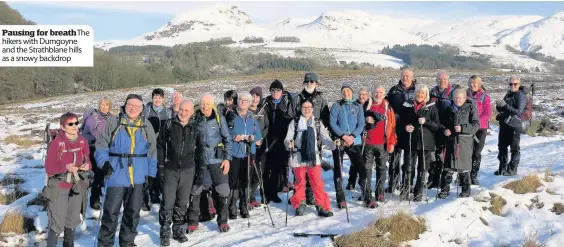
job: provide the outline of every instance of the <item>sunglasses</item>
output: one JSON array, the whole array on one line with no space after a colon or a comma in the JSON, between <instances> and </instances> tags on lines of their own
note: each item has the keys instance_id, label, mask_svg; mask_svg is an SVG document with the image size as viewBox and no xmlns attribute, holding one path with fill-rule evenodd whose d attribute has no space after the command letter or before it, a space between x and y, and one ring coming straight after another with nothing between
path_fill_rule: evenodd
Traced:
<instances>
[{"instance_id":1,"label":"sunglasses","mask_svg":"<svg viewBox=\"0 0 564 247\"><path fill-rule=\"evenodd\" d=\"M79 121L75 121L77 122L71 122L67 123L68 126L72 126L71 127L76 125L77 127L79 125Z\"/></svg>"},{"instance_id":2,"label":"sunglasses","mask_svg":"<svg viewBox=\"0 0 564 247\"><path fill-rule=\"evenodd\" d=\"M509 83L509 86L514 86L519 85L519 83Z\"/></svg>"},{"instance_id":3,"label":"sunglasses","mask_svg":"<svg viewBox=\"0 0 564 247\"><path fill-rule=\"evenodd\" d=\"M302 84L309 84L307 83L312 84L316 83L316 81L306 81Z\"/></svg>"}]
</instances>

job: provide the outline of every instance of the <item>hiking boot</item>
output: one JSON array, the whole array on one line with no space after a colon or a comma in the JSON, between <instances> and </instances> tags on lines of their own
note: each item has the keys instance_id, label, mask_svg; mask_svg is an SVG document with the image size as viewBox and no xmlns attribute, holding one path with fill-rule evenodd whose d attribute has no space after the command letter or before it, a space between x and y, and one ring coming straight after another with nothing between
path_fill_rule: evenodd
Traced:
<instances>
[{"instance_id":1,"label":"hiking boot","mask_svg":"<svg viewBox=\"0 0 564 247\"><path fill-rule=\"evenodd\" d=\"M147 211L151 211L150 206L149 207L148 203L143 202L143 204L141 210L147 212Z\"/></svg>"},{"instance_id":2,"label":"hiking boot","mask_svg":"<svg viewBox=\"0 0 564 247\"><path fill-rule=\"evenodd\" d=\"M190 234L198 230L199 226L197 223L195 224L189 224L186 229L186 233Z\"/></svg>"},{"instance_id":3,"label":"hiking boot","mask_svg":"<svg viewBox=\"0 0 564 247\"><path fill-rule=\"evenodd\" d=\"M162 237L161 235L160 240L160 246L170 246L170 238L168 237Z\"/></svg>"},{"instance_id":4,"label":"hiking boot","mask_svg":"<svg viewBox=\"0 0 564 247\"><path fill-rule=\"evenodd\" d=\"M365 207L370 208L374 208L378 207L378 206L377 202L365 202L364 205Z\"/></svg>"},{"instance_id":5,"label":"hiking boot","mask_svg":"<svg viewBox=\"0 0 564 247\"><path fill-rule=\"evenodd\" d=\"M477 175L473 175L471 178L471 185L480 185L480 184L477 178Z\"/></svg>"},{"instance_id":6,"label":"hiking boot","mask_svg":"<svg viewBox=\"0 0 564 247\"><path fill-rule=\"evenodd\" d=\"M385 200L384 194L380 194L377 196L377 200L380 202L384 202Z\"/></svg>"},{"instance_id":7,"label":"hiking boot","mask_svg":"<svg viewBox=\"0 0 564 247\"><path fill-rule=\"evenodd\" d=\"M415 195L414 196L413 201L416 202L418 202L422 201L423 197L423 193L419 193Z\"/></svg>"},{"instance_id":8,"label":"hiking boot","mask_svg":"<svg viewBox=\"0 0 564 247\"><path fill-rule=\"evenodd\" d=\"M101 209L101 205L100 201L94 201L94 202L90 204L90 207L94 210L99 210Z\"/></svg>"},{"instance_id":9,"label":"hiking boot","mask_svg":"<svg viewBox=\"0 0 564 247\"><path fill-rule=\"evenodd\" d=\"M322 210L318 210L318 216L325 217L329 217L333 216L333 212L329 211L331 210L326 210L320 209Z\"/></svg>"},{"instance_id":10,"label":"hiking boot","mask_svg":"<svg viewBox=\"0 0 564 247\"><path fill-rule=\"evenodd\" d=\"M221 224L220 223L219 228L220 232L225 233L223 232L227 232L231 229L230 228L229 224L225 223Z\"/></svg>"},{"instance_id":11,"label":"hiking boot","mask_svg":"<svg viewBox=\"0 0 564 247\"><path fill-rule=\"evenodd\" d=\"M345 189L350 191L351 190L355 190L355 184L351 183L348 183L346 187L347 188Z\"/></svg>"},{"instance_id":12,"label":"hiking boot","mask_svg":"<svg viewBox=\"0 0 564 247\"><path fill-rule=\"evenodd\" d=\"M241 218L249 218L250 216L248 209L249 208L245 208L243 205L240 210Z\"/></svg>"},{"instance_id":13,"label":"hiking boot","mask_svg":"<svg viewBox=\"0 0 564 247\"><path fill-rule=\"evenodd\" d=\"M443 187L440 192L437 196L441 199L444 199L448 197L450 193L450 187L448 184L447 186Z\"/></svg>"},{"instance_id":14,"label":"hiking boot","mask_svg":"<svg viewBox=\"0 0 564 247\"><path fill-rule=\"evenodd\" d=\"M258 208L261 206L261 203L257 202L258 201L254 201L250 203L250 205L251 209Z\"/></svg>"},{"instance_id":15,"label":"hiking boot","mask_svg":"<svg viewBox=\"0 0 564 247\"><path fill-rule=\"evenodd\" d=\"M303 216L305 214L306 206L307 205L301 204L300 205L295 211L295 216Z\"/></svg>"},{"instance_id":16,"label":"hiking boot","mask_svg":"<svg viewBox=\"0 0 564 247\"><path fill-rule=\"evenodd\" d=\"M347 206L346 202L342 201L344 202L339 202L337 206L339 207L337 208L343 209L347 207Z\"/></svg>"},{"instance_id":17,"label":"hiking boot","mask_svg":"<svg viewBox=\"0 0 564 247\"><path fill-rule=\"evenodd\" d=\"M183 243L188 241L188 239L184 234L179 232L180 233L177 233L173 235L173 239L179 242L179 243Z\"/></svg>"}]
</instances>

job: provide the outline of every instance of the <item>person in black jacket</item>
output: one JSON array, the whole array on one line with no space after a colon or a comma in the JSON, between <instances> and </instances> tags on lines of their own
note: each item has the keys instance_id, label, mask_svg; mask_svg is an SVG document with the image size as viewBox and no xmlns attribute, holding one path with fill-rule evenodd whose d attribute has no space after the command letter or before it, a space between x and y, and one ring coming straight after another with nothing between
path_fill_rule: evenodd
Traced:
<instances>
[{"instance_id":1,"label":"person in black jacket","mask_svg":"<svg viewBox=\"0 0 564 247\"><path fill-rule=\"evenodd\" d=\"M185 100L180 105L177 117L169 120L162 125L157 141L158 162L159 167L163 167L161 173L163 184L163 200L159 212L159 222L161 226L160 233L161 246L169 246L171 229L170 225L172 222L172 234L174 239L181 243L185 242L188 240L184 234L185 230L183 227L185 215L189 201L193 183L196 178L203 181L203 174L199 174L195 179L197 167L205 166L204 139L203 132L199 131L196 125L195 120L192 116L194 112L194 105L190 100Z\"/></svg>"},{"instance_id":2,"label":"person in black jacket","mask_svg":"<svg viewBox=\"0 0 564 247\"><path fill-rule=\"evenodd\" d=\"M363 107L365 117L368 112L369 112L373 102L371 95L371 94L368 89L362 87L359 91L358 98L356 102ZM358 175L359 173L356 167L352 165L349 169L349 174L348 183L346 187L346 190L354 190L358 179ZM365 136L367 131L363 130L361 134L361 138L362 142L364 142Z\"/></svg>"},{"instance_id":3,"label":"person in black jacket","mask_svg":"<svg viewBox=\"0 0 564 247\"><path fill-rule=\"evenodd\" d=\"M521 87L520 78L516 77L511 77L509 81L510 91L504 96L503 100L496 101L496 108L499 113L496 119L500 124L498 143L499 155L498 153L499 169L493 174L498 175L512 176L516 175L520 157L520 136L523 127L522 122L522 117L526 104L526 93L528 93L528 88ZM510 146L511 154L511 159L508 163L508 146Z\"/></svg>"},{"instance_id":4,"label":"person in black jacket","mask_svg":"<svg viewBox=\"0 0 564 247\"><path fill-rule=\"evenodd\" d=\"M265 146L264 150L266 157L265 169L263 175L265 195L267 203L271 201L277 203L282 202L277 193L284 189L288 189L288 175L286 171L288 167L289 153L284 145L284 141L290 121L287 114L290 109L292 99L289 92L285 91L282 82L276 79L271 84L269 88L271 94L265 98L263 106L265 119L267 119L269 126L266 138L261 144Z\"/></svg>"},{"instance_id":5,"label":"person in black jacket","mask_svg":"<svg viewBox=\"0 0 564 247\"><path fill-rule=\"evenodd\" d=\"M392 87L388 92L385 99L389 102L395 113L403 112L405 107L411 105L415 98L415 94L416 80L412 78L414 77L412 69L406 68L401 71L401 79L398 84ZM392 193L400 187L399 174L400 176L400 162L402 150L401 148L396 148L390 156L389 165L390 163L388 174L389 174L388 187L387 192ZM399 137L401 131L406 131L398 126L396 129L396 133ZM400 114L396 114L396 124L401 120ZM402 145L399 141L397 145Z\"/></svg>"},{"instance_id":6,"label":"person in black jacket","mask_svg":"<svg viewBox=\"0 0 564 247\"><path fill-rule=\"evenodd\" d=\"M441 177L441 190L437 197L443 199L449 196L450 188L450 184L452 181L453 172L457 172L462 190L459 197L469 197L471 192L470 189L470 172L472 168L472 157L474 142L476 141L475 134L480 127L478 111L471 99L467 99L466 91L462 89L456 89L453 94L453 102L446 110L445 114L443 133L446 137L444 163L444 168Z\"/></svg>"},{"instance_id":7,"label":"person in black jacket","mask_svg":"<svg viewBox=\"0 0 564 247\"><path fill-rule=\"evenodd\" d=\"M429 90L427 86L423 85L418 85L415 90L416 96L412 108L404 108L405 111L401 113L400 120L398 127L402 133L399 137L400 148L405 149L403 172L404 170L403 188L401 193L402 199L408 199L415 174L417 174L417 179L414 190L414 201L420 201L423 197L423 188L426 181L425 177L431 163L433 154L435 150L435 134L440 130L439 115L435 102L430 102ZM415 173L415 164L417 161L417 173Z\"/></svg>"}]
</instances>

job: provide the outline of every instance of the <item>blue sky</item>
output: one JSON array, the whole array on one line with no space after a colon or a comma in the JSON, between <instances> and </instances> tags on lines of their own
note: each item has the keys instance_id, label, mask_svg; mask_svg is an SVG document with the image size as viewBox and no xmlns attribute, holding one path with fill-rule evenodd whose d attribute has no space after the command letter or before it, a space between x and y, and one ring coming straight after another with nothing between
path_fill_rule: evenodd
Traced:
<instances>
[{"instance_id":1,"label":"blue sky","mask_svg":"<svg viewBox=\"0 0 564 247\"><path fill-rule=\"evenodd\" d=\"M190 10L211 6L220 3L234 4L247 13L255 23L271 22L290 17L314 17L325 11L350 9L361 10L369 13L428 19L449 19L476 16L495 15L538 15L547 17L560 11L564 11L564 2L246 2L235 1L219 2L103 2L31 2L7 1L9 5L19 11L25 17L39 24L49 24L56 25L63 24L90 25L94 29L95 41L129 39L153 31L163 26L177 14Z\"/></svg>"}]
</instances>

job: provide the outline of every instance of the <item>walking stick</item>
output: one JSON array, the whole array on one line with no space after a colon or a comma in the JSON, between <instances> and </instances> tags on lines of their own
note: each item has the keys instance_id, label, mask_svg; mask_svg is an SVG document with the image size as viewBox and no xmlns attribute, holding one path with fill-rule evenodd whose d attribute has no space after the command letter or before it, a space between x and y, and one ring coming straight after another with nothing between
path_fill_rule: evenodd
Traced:
<instances>
[{"instance_id":1,"label":"walking stick","mask_svg":"<svg viewBox=\"0 0 564 247\"><path fill-rule=\"evenodd\" d=\"M109 178L110 177L106 175L104 179L104 181L102 191L103 197L102 195L101 204L101 208L99 217L97 221L97 225L95 239L93 246L96 247L97 247L98 239L99 232L101 227L101 222L103 215L104 207L106 199L107 189L107 183Z\"/></svg>"},{"instance_id":2,"label":"walking stick","mask_svg":"<svg viewBox=\"0 0 564 247\"><path fill-rule=\"evenodd\" d=\"M253 166L256 174L259 181L259 189L261 190L262 198L265 198L264 188L262 179L261 174L262 176L262 172L259 173L257 167L255 163L253 163ZM273 228L275 227L272 217L272 216L269 209L268 203L265 203L266 207L266 211L267 210L271 220Z\"/></svg>"},{"instance_id":3,"label":"walking stick","mask_svg":"<svg viewBox=\"0 0 564 247\"><path fill-rule=\"evenodd\" d=\"M425 158L424 139L423 128L423 124L421 124L421 130L420 128L421 134L422 152L423 166L424 168L422 181L424 184L424 193L426 200L427 204L428 202L427 189L427 174Z\"/></svg>"},{"instance_id":4,"label":"walking stick","mask_svg":"<svg viewBox=\"0 0 564 247\"><path fill-rule=\"evenodd\" d=\"M245 190L246 197L245 206L246 207L249 214L248 221L248 227L249 229L251 225L250 220L251 216L249 208L250 194L250 170L251 150L250 145L252 144L248 141L246 141L247 154L247 180L247 186Z\"/></svg>"},{"instance_id":5,"label":"walking stick","mask_svg":"<svg viewBox=\"0 0 564 247\"><path fill-rule=\"evenodd\" d=\"M290 161L286 168L287 170L287 179L289 182L289 174L290 170L289 168L290 162L294 159L293 144L293 140L289 141L292 143L292 148L290 148ZM290 203L289 200L290 200L289 195L289 187L287 191L286 190L287 195L287 199L286 212L285 226L287 226L288 220L288 207Z\"/></svg>"},{"instance_id":6,"label":"walking stick","mask_svg":"<svg viewBox=\"0 0 564 247\"><path fill-rule=\"evenodd\" d=\"M342 152L343 150L341 145L339 141L338 149L340 165L340 173L341 187L342 191L344 191L344 187L343 180L344 182L342 169L343 165L343 156ZM345 206L347 218L347 222L350 223L349 218L348 208L348 204L346 200L346 195L345 197Z\"/></svg>"}]
</instances>

